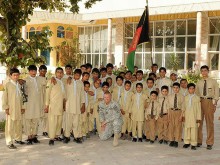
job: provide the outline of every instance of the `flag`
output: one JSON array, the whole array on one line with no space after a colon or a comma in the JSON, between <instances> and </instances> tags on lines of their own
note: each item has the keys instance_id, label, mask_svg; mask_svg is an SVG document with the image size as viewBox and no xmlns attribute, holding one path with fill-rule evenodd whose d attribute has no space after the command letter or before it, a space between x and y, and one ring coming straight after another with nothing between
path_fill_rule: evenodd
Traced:
<instances>
[{"instance_id":1,"label":"flag","mask_svg":"<svg viewBox=\"0 0 220 165\"><path fill-rule=\"evenodd\" d=\"M148 8L147 6L139 22L131 44L128 51L127 64L126 64L128 69L133 72L134 72L134 65L135 53L137 46L138 45L145 42L149 42L150 41L149 32L149 17Z\"/></svg>"}]
</instances>

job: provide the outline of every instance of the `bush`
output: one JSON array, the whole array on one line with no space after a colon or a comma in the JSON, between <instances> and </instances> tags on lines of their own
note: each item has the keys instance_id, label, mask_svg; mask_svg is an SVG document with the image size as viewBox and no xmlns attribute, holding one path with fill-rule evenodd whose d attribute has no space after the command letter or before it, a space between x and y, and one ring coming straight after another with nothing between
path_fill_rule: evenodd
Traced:
<instances>
[{"instance_id":1,"label":"bush","mask_svg":"<svg viewBox=\"0 0 220 165\"><path fill-rule=\"evenodd\" d=\"M187 74L182 76L182 78L186 79L188 82L188 83L192 83L196 84L201 78L199 71L198 73L197 73L193 71L188 71L188 73Z\"/></svg>"},{"instance_id":2,"label":"bush","mask_svg":"<svg viewBox=\"0 0 220 165\"><path fill-rule=\"evenodd\" d=\"M0 131L4 131L3 132L5 131L5 126L6 122L7 121L3 120L1 121L0 122Z\"/></svg>"}]
</instances>

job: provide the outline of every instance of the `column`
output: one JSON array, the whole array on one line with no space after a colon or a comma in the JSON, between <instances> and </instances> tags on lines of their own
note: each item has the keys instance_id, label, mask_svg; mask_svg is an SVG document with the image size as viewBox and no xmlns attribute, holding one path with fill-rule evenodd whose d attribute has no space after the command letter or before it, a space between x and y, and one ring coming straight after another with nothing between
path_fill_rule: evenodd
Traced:
<instances>
[{"instance_id":1,"label":"column","mask_svg":"<svg viewBox=\"0 0 220 165\"><path fill-rule=\"evenodd\" d=\"M208 59L208 22L209 24L208 18L208 14L205 12L199 12L201 11L197 12L197 18L196 35L196 64L197 64L199 68L203 65L207 65L209 64Z\"/></svg>"},{"instance_id":2,"label":"column","mask_svg":"<svg viewBox=\"0 0 220 165\"><path fill-rule=\"evenodd\" d=\"M108 20L108 33L107 48L107 63L112 63L113 62L112 59L112 20L110 17Z\"/></svg>"},{"instance_id":3,"label":"column","mask_svg":"<svg viewBox=\"0 0 220 165\"><path fill-rule=\"evenodd\" d=\"M116 31L115 46L115 65L117 65L117 67L120 67L120 64L123 65L125 64L124 51L124 18L119 18L117 19L116 20Z\"/></svg>"},{"instance_id":4,"label":"column","mask_svg":"<svg viewBox=\"0 0 220 165\"><path fill-rule=\"evenodd\" d=\"M27 30L26 26L22 26L22 37L25 41L27 38Z\"/></svg>"}]
</instances>

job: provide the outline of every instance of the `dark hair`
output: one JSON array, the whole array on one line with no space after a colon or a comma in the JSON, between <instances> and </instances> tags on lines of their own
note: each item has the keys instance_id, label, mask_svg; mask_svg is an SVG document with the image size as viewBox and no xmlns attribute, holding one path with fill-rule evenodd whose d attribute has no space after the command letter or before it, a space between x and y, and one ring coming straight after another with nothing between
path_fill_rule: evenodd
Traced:
<instances>
[{"instance_id":1,"label":"dark hair","mask_svg":"<svg viewBox=\"0 0 220 165\"><path fill-rule=\"evenodd\" d=\"M10 71L10 75L15 74L13 73L17 73L20 74L19 70L16 68L11 68Z\"/></svg>"},{"instance_id":2,"label":"dark hair","mask_svg":"<svg viewBox=\"0 0 220 165\"><path fill-rule=\"evenodd\" d=\"M143 75L143 71L142 70L138 70L136 73L136 74L139 73Z\"/></svg>"},{"instance_id":3,"label":"dark hair","mask_svg":"<svg viewBox=\"0 0 220 165\"><path fill-rule=\"evenodd\" d=\"M56 72L59 70L63 71L63 68L59 67L57 67L55 71Z\"/></svg>"},{"instance_id":4,"label":"dark hair","mask_svg":"<svg viewBox=\"0 0 220 165\"><path fill-rule=\"evenodd\" d=\"M83 78L85 75L91 75L87 72L83 72L82 75Z\"/></svg>"},{"instance_id":5,"label":"dark hair","mask_svg":"<svg viewBox=\"0 0 220 165\"><path fill-rule=\"evenodd\" d=\"M150 95L155 94L157 96L158 96L158 92L156 91L152 91L151 90Z\"/></svg>"},{"instance_id":6,"label":"dark hair","mask_svg":"<svg viewBox=\"0 0 220 165\"><path fill-rule=\"evenodd\" d=\"M37 71L37 69L36 65L31 65L28 67L28 71L34 70Z\"/></svg>"},{"instance_id":7,"label":"dark hair","mask_svg":"<svg viewBox=\"0 0 220 165\"><path fill-rule=\"evenodd\" d=\"M107 77L106 79L106 83L108 80L112 80L112 78L111 77Z\"/></svg>"},{"instance_id":8,"label":"dark hair","mask_svg":"<svg viewBox=\"0 0 220 165\"><path fill-rule=\"evenodd\" d=\"M131 75L134 76L137 78L136 74Z\"/></svg>"},{"instance_id":9,"label":"dark hair","mask_svg":"<svg viewBox=\"0 0 220 165\"><path fill-rule=\"evenodd\" d=\"M65 70L67 68L71 68L72 70L72 66L69 64L68 64L65 66Z\"/></svg>"},{"instance_id":10,"label":"dark hair","mask_svg":"<svg viewBox=\"0 0 220 165\"><path fill-rule=\"evenodd\" d=\"M127 73L124 74L126 74L130 73L132 76L132 72L129 70L125 72Z\"/></svg>"},{"instance_id":11,"label":"dark hair","mask_svg":"<svg viewBox=\"0 0 220 165\"><path fill-rule=\"evenodd\" d=\"M108 63L106 66L106 68L110 68L108 67L114 68L113 64L112 63Z\"/></svg>"},{"instance_id":12,"label":"dark hair","mask_svg":"<svg viewBox=\"0 0 220 165\"><path fill-rule=\"evenodd\" d=\"M186 81L187 83L187 79L182 79L181 78L180 83L183 81Z\"/></svg>"},{"instance_id":13,"label":"dark hair","mask_svg":"<svg viewBox=\"0 0 220 165\"><path fill-rule=\"evenodd\" d=\"M154 79L153 78L149 78L148 77L147 82L149 81L153 81L154 84Z\"/></svg>"},{"instance_id":14,"label":"dark hair","mask_svg":"<svg viewBox=\"0 0 220 165\"><path fill-rule=\"evenodd\" d=\"M104 67L100 69L100 72L104 72L103 71L107 72L107 68Z\"/></svg>"},{"instance_id":15,"label":"dark hair","mask_svg":"<svg viewBox=\"0 0 220 165\"><path fill-rule=\"evenodd\" d=\"M84 63L84 65L81 65L80 68L84 67L85 68L87 69L87 67Z\"/></svg>"},{"instance_id":16,"label":"dark hair","mask_svg":"<svg viewBox=\"0 0 220 165\"><path fill-rule=\"evenodd\" d=\"M74 72L74 74L80 74L81 76L82 72L81 69L75 69Z\"/></svg>"},{"instance_id":17,"label":"dark hair","mask_svg":"<svg viewBox=\"0 0 220 165\"><path fill-rule=\"evenodd\" d=\"M90 82L89 81L85 81L83 82L84 86L89 85L90 87Z\"/></svg>"},{"instance_id":18,"label":"dark hair","mask_svg":"<svg viewBox=\"0 0 220 165\"><path fill-rule=\"evenodd\" d=\"M39 68L39 70L47 70L47 69L46 65L41 65Z\"/></svg>"},{"instance_id":19,"label":"dark hair","mask_svg":"<svg viewBox=\"0 0 220 165\"><path fill-rule=\"evenodd\" d=\"M141 86L143 89L143 84L141 83L137 83L136 86L137 89L137 86Z\"/></svg>"},{"instance_id":20,"label":"dark hair","mask_svg":"<svg viewBox=\"0 0 220 165\"><path fill-rule=\"evenodd\" d=\"M102 87L106 86L109 87L109 83L107 82L103 82L102 85Z\"/></svg>"},{"instance_id":21,"label":"dark hair","mask_svg":"<svg viewBox=\"0 0 220 165\"><path fill-rule=\"evenodd\" d=\"M138 66L135 66L133 67L138 69Z\"/></svg>"},{"instance_id":22,"label":"dark hair","mask_svg":"<svg viewBox=\"0 0 220 165\"><path fill-rule=\"evenodd\" d=\"M92 71L92 73L96 73L100 74L100 72L98 68L93 68Z\"/></svg>"},{"instance_id":23,"label":"dark hair","mask_svg":"<svg viewBox=\"0 0 220 165\"><path fill-rule=\"evenodd\" d=\"M163 69L166 73L166 68L164 67L160 67L159 71L160 73Z\"/></svg>"},{"instance_id":24,"label":"dark hair","mask_svg":"<svg viewBox=\"0 0 220 165\"><path fill-rule=\"evenodd\" d=\"M200 70L205 69L207 69L209 72L209 67L206 65L202 65L204 66L201 66Z\"/></svg>"},{"instance_id":25,"label":"dark hair","mask_svg":"<svg viewBox=\"0 0 220 165\"><path fill-rule=\"evenodd\" d=\"M156 78L157 77L155 73L151 72L151 74L150 72L148 77L151 77L152 76Z\"/></svg>"},{"instance_id":26,"label":"dark hair","mask_svg":"<svg viewBox=\"0 0 220 165\"><path fill-rule=\"evenodd\" d=\"M121 76L117 76L116 78L116 82L119 78L120 79L123 81L124 78Z\"/></svg>"},{"instance_id":27,"label":"dark hair","mask_svg":"<svg viewBox=\"0 0 220 165\"><path fill-rule=\"evenodd\" d=\"M153 63L151 67L157 66L158 68L158 64L154 63L154 65Z\"/></svg>"},{"instance_id":28,"label":"dark hair","mask_svg":"<svg viewBox=\"0 0 220 165\"><path fill-rule=\"evenodd\" d=\"M84 64L88 67L86 68L92 68L92 64L88 63Z\"/></svg>"},{"instance_id":29,"label":"dark hair","mask_svg":"<svg viewBox=\"0 0 220 165\"><path fill-rule=\"evenodd\" d=\"M121 74L125 74L125 72L121 72L120 71L119 76L121 76Z\"/></svg>"},{"instance_id":30,"label":"dark hair","mask_svg":"<svg viewBox=\"0 0 220 165\"><path fill-rule=\"evenodd\" d=\"M165 85L161 87L161 91L165 89L168 91L169 91L169 87L166 85Z\"/></svg>"},{"instance_id":31,"label":"dark hair","mask_svg":"<svg viewBox=\"0 0 220 165\"><path fill-rule=\"evenodd\" d=\"M128 84L131 85L131 82L127 80L126 80L124 84L124 85Z\"/></svg>"},{"instance_id":32,"label":"dark hair","mask_svg":"<svg viewBox=\"0 0 220 165\"><path fill-rule=\"evenodd\" d=\"M174 82L176 83L173 83L173 87L176 86L180 88L180 84L178 82Z\"/></svg>"},{"instance_id":33,"label":"dark hair","mask_svg":"<svg viewBox=\"0 0 220 165\"><path fill-rule=\"evenodd\" d=\"M194 87L195 89L196 85L193 83L189 83L187 86L188 90L190 87Z\"/></svg>"}]
</instances>

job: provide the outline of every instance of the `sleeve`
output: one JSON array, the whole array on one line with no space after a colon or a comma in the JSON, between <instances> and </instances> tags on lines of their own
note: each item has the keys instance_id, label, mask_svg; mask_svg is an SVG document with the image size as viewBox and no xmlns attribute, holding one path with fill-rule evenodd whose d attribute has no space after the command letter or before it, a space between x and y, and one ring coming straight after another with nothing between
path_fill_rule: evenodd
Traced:
<instances>
[{"instance_id":1,"label":"sleeve","mask_svg":"<svg viewBox=\"0 0 220 165\"><path fill-rule=\"evenodd\" d=\"M85 102L84 91L84 87L82 83L81 87L80 92L81 97L80 95L81 99L81 104L84 104Z\"/></svg>"},{"instance_id":2,"label":"sleeve","mask_svg":"<svg viewBox=\"0 0 220 165\"><path fill-rule=\"evenodd\" d=\"M120 108L121 109L123 109L123 97L124 97L122 93L121 96L119 100Z\"/></svg>"},{"instance_id":3,"label":"sleeve","mask_svg":"<svg viewBox=\"0 0 220 165\"><path fill-rule=\"evenodd\" d=\"M196 109L197 109L197 113L195 114L197 114L196 118L198 119L196 120L201 120L201 103L199 99L198 98Z\"/></svg>"},{"instance_id":4,"label":"sleeve","mask_svg":"<svg viewBox=\"0 0 220 165\"><path fill-rule=\"evenodd\" d=\"M214 84L214 90L215 92L214 94L214 98L217 102L219 99L219 88L218 84L216 80L213 81L215 81Z\"/></svg>"},{"instance_id":5,"label":"sleeve","mask_svg":"<svg viewBox=\"0 0 220 165\"><path fill-rule=\"evenodd\" d=\"M158 101L158 105L156 111L156 115L155 120L157 120L159 118L161 107L160 103Z\"/></svg>"},{"instance_id":6,"label":"sleeve","mask_svg":"<svg viewBox=\"0 0 220 165\"><path fill-rule=\"evenodd\" d=\"M105 121L104 110L105 109L101 108L100 103L98 107L99 111L99 116L100 122L104 122Z\"/></svg>"},{"instance_id":7,"label":"sleeve","mask_svg":"<svg viewBox=\"0 0 220 165\"><path fill-rule=\"evenodd\" d=\"M8 96L8 86L6 83L5 88L4 92L3 90L2 103L2 109L4 110L9 109L8 100L9 99Z\"/></svg>"},{"instance_id":8,"label":"sleeve","mask_svg":"<svg viewBox=\"0 0 220 165\"><path fill-rule=\"evenodd\" d=\"M197 96L201 96L199 90L199 81L198 83L197 81L196 86L195 92Z\"/></svg>"},{"instance_id":9,"label":"sleeve","mask_svg":"<svg viewBox=\"0 0 220 165\"><path fill-rule=\"evenodd\" d=\"M184 118L185 114L186 108L186 103L185 105L186 101L186 97L185 96L184 101L182 105L182 115Z\"/></svg>"},{"instance_id":10,"label":"sleeve","mask_svg":"<svg viewBox=\"0 0 220 165\"><path fill-rule=\"evenodd\" d=\"M46 87L46 97L45 104L47 107L50 103L50 99L51 91L53 86L49 81Z\"/></svg>"},{"instance_id":11,"label":"sleeve","mask_svg":"<svg viewBox=\"0 0 220 165\"><path fill-rule=\"evenodd\" d=\"M131 97L131 103L129 109L129 113L131 113L132 112L132 108L134 103L134 93Z\"/></svg>"}]
</instances>

